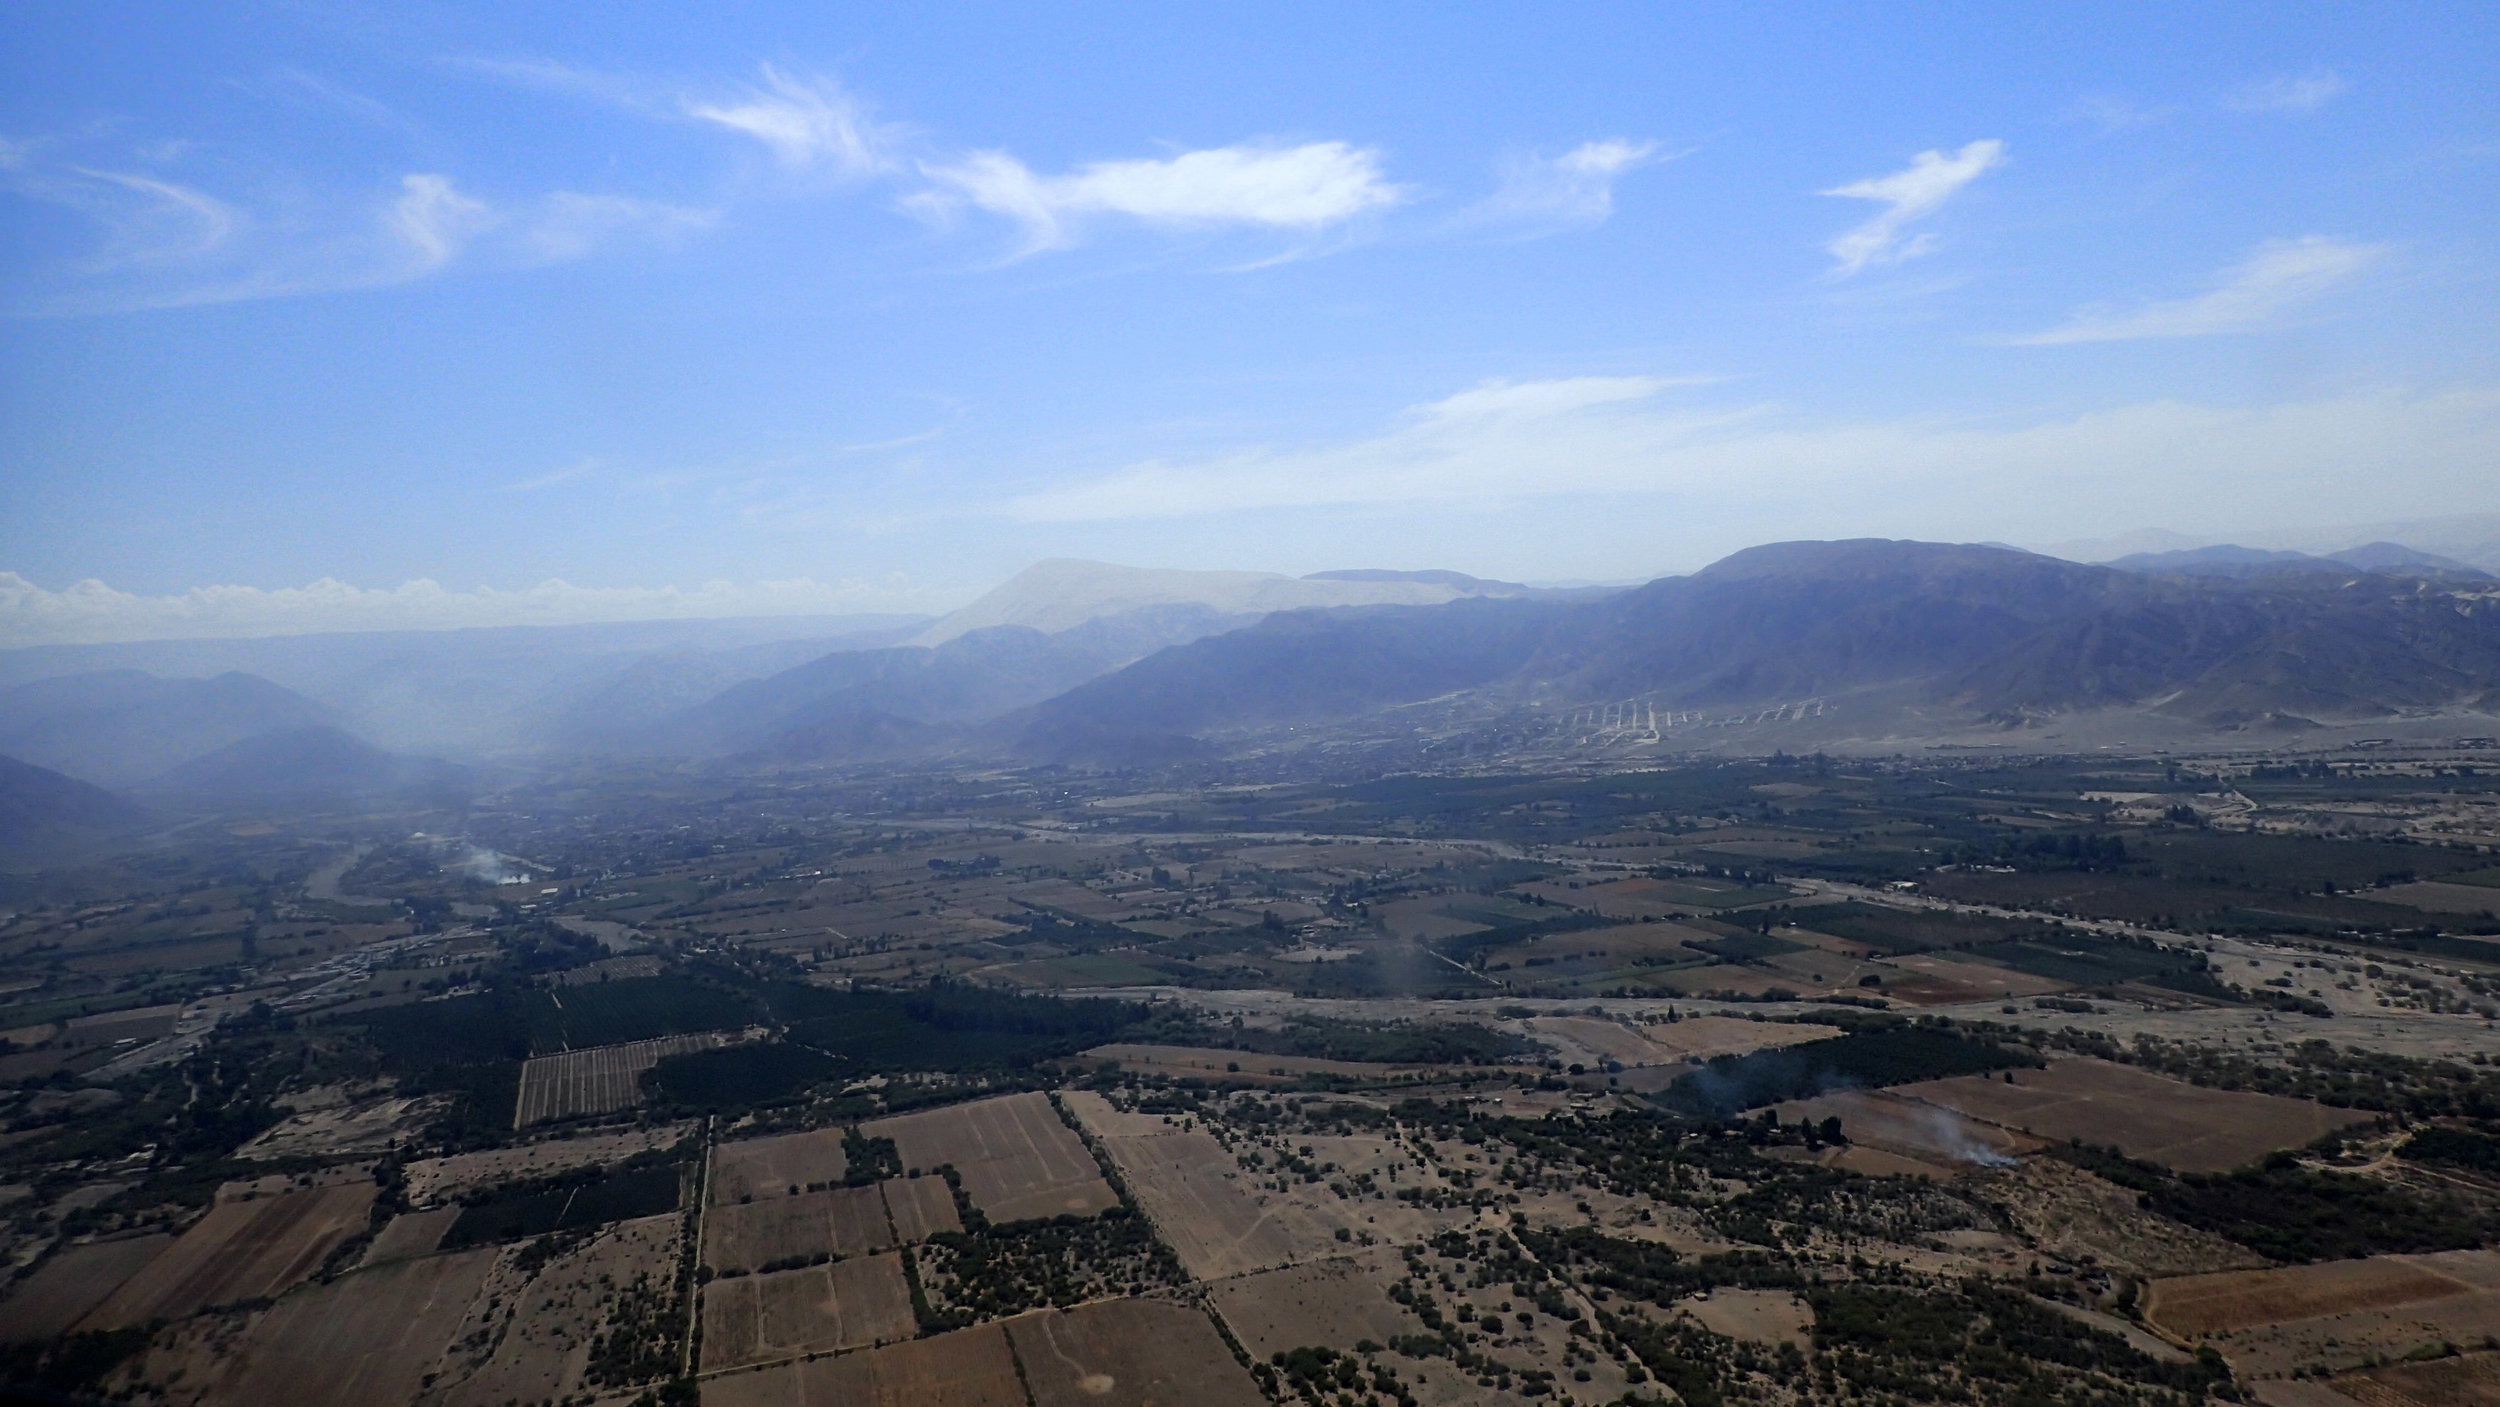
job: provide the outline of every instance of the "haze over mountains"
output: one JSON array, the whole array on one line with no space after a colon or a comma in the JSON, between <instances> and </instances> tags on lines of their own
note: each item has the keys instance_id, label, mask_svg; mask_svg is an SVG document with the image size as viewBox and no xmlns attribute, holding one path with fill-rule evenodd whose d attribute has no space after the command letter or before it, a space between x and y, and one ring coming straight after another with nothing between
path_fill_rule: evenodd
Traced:
<instances>
[{"instance_id":1,"label":"haze over mountains","mask_svg":"<svg viewBox=\"0 0 2500 1407\"><path fill-rule=\"evenodd\" d=\"M508 768L588 755L729 770L945 757L1130 764L1305 741L1332 728L1385 737L1423 729L1477 748L1558 736L1577 711L1611 708L1608 737L1660 751L1718 746L1887 747L1991 733L2035 747L2078 746L2095 719L2206 741L2413 719L2472 734L2500 731L2500 581L2464 563L2387 543L2331 557L2236 548L2195 549L2092 566L2006 548L1867 540L1753 547L1695 574L1612 591L1547 591L1444 573L1341 572L1308 579L1045 563L946 618L697 623L27 650L1 656L0 754L144 802L150 813L459 799ZM230 667L201 679L78 665L145 660L170 673L250 658L299 688ZM1775 720L1785 732L1711 736L1686 726L1722 716ZM19 779L20 810L76 809L60 785ZM88 799L89 830L110 816Z\"/></svg>"}]
</instances>

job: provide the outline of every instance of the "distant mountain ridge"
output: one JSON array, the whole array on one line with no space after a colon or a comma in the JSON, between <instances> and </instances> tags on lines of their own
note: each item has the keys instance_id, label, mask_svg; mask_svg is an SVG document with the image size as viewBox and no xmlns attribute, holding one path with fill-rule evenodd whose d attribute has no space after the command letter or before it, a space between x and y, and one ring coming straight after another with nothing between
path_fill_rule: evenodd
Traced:
<instances>
[{"instance_id":1,"label":"distant mountain ridge","mask_svg":"<svg viewBox=\"0 0 2500 1407\"><path fill-rule=\"evenodd\" d=\"M1661 580L1590 604L1478 600L1445 606L1275 615L1256 626L1157 655L1041 704L1020 720L1017 746L1035 757L1117 757L1124 737L1148 754L1169 755L1176 735L1329 723L1424 700L1458 696L1485 707L1645 696L1661 708L1720 707L1837 695L2011 723L2043 714L2145 706L2205 727L2229 727L2268 717L2378 717L2404 709L2500 707L2500 603L2484 592L2447 593L2417 576L2270 576L2248 582L2120 571L2000 548L1872 540L1772 544L1740 552L1690 577Z\"/></svg>"},{"instance_id":2,"label":"distant mountain ridge","mask_svg":"<svg viewBox=\"0 0 2500 1407\"><path fill-rule=\"evenodd\" d=\"M2302 571L2346 575L2357 570L2381 575L2446 576L2491 580L2492 574L2464 562L2390 542L2375 542L2323 556L2288 550L2268 550L2225 544L2184 550L2136 553L2103 564L2121 570L2195 575L2244 577L2278 571Z\"/></svg>"},{"instance_id":3,"label":"distant mountain ridge","mask_svg":"<svg viewBox=\"0 0 2500 1407\"><path fill-rule=\"evenodd\" d=\"M1033 565L969 605L936 621L908 642L931 647L976 630L1011 624L1053 635L1099 619L1155 607L1199 607L1239 624L1276 611L1393 604L1427 605L1479 594L1518 594L1529 588L1446 572L1341 571L1296 578L1274 573L1135 568L1075 559L1051 559Z\"/></svg>"},{"instance_id":4,"label":"distant mountain ridge","mask_svg":"<svg viewBox=\"0 0 2500 1407\"><path fill-rule=\"evenodd\" d=\"M126 799L56 771L0 755L0 867L25 868L69 858L95 844L125 834L149 821L150 813Z\"/></svg>"},{"instance_id":5,"label":"distant mountain ridge","mask_svg":"<svg viewBox=\"0 0 2500 1407\"><path fill-rule=\"evenodd\" d=\"M0 692L0 752L107 788L125 786L151 778L196 756L273 730L333 724L335 715L308 698L256 676L231 671L206 679L165 679L132 668L42 679Z\"/></svg>"},{"instance_id":6,"label":"distant mountain ridge","mask_svg":"<svg viewBox=\"0 0 2500 1407\"><path fill-rule=\"evenodd\" d=\"M475 785L468 768L435 760L389 753L330 726L277 730L247 738L181 764L142 786L139 794L195 807L282 806L293 808L334 808L370 805L455 805L465 801Z\"/></svg>"}]
</instances>

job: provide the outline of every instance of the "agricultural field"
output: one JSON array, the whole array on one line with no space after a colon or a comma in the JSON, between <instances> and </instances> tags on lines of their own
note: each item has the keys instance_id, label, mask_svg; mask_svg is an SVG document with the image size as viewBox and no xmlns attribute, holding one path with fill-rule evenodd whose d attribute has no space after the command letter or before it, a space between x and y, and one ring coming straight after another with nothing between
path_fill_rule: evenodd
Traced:
<instances>
[{"instance_id":1,"label":"agricultural field","mask_svg":"<svg viewBox=\"0 0 2500 1407\"><path fill-rule=\"evenodd\" d=\"M1118 1198L1102 1179L1099 1166L1045 1094L1018 1094L865 1123L860 1128L863 1137L893 1139L904 1167L926 1171L948 1166L955 1168L972 1203L994 1223L1071 1214L1090 1215L1117 1204Z\"/></svg>"},{"instance_id":2,"label":"agricultural field","mask_svg":"<svg viewBox=\"0 0 2500 1407\"><path fill-rule=\"evenodd\" d=\"M1003 1327L986 1325L853 1353L804 1360L775 1367L721 1373L701 1380L701 1407L827 1407L855 1403L923 1407L1031 1407Z\"/></svg>"},{"instance_id":3,"label":"agricultural field","mask_svg":"<svg viewBox=\"0 0 2500 1407\"><path fill-rule=\"evenodd\" d=\"M1081 1407L1098 1402L1126 1404L1201 1404L1205 1407L1260 1407L1266 1400L1248 1373L1237 1364L1201 1309L1158 1300L1127 1299L1010 1320L1007 1331L1023 1368L1034 1407Z\"/></svg>"},{"instance_id":4,"label":"agricultural field","mask_svg":"<svg viewBox=\"0 0 2500 1407\"><path fill-rule=\"evenodd\" d=\"M703 1289L703 1369L708 1372L789 1360L812 1354L912 1338L917 1328L900 1254L879 1254L854 1257L797 1269L716 1279Z\"/></svg>"},{"instance_id":5,"label":"agricultural field","mask_svg":"<svg viewBox=\"0 0 2500 1407\"><path fill-rule=\"evenodd\" d=\"M21 1342L50 1338L66 1333L92 1310L175 1242L171 1235L154 1234L69 1246L51 1255L32 1273L18 1280L0 1304L0 1341Z\"/></svg>"},{"instance_id":6,"label":"agricultural field","mask_svg":"<svg viewBox=\"0 0 2500 1407\"><path fill-rule=\"evenodd\" d=\"M512 1146L410 1162L403 1171L409 1200L419 1206L430 1205L502 1183L537 1178L598 1165L617 1163L641 1154L677 1145L696 1132L694 1124L680 1123L636 1127L575 1137L517 1143Z\"/></svg>"},{"instance_id":7,"label":"agricultural field","mask_svg":"<svg viewBox=\"0 0 2500 1407\"><path fill-rule=\"evenodd\" d=\"M2270 1095L2202 1088L2131 1067L2098 1060L2058 1060L2039 1070L2007 1071L1997 1076L1965 1076L1893 1088L1891 1096L1927 1104L2041 1139L2105 1145L2179 1171L2216 1172L2243 1166L2279 1149L2301 1147L2326 1134L2370 1121L2365 1113Z\"/></svg>"},{"instance_id":8,"label":"agricultural field","mask_svg":"<svg viewBox=\"0 0 2500 1407\"><path fill-rule=\"evenodd\" d=\"M377 1188L368 1180L219 1202L178 1239L80 1321L81 1328L110 1329L187 1316L209 1306L269 1298L311 1276L338 1247L366 1228Z\"/></svg>"},{"instance_id":9,"label":"agricultural field","mask_svg":"<svg viewBox=\"0 0 2500 1407\"><path fill-rule=\"evenodd\" d=\"M1388 1296L1388 1287L1404 1274L1396 1252L1385 1248L1213 1281L1208 1292L1211 1305L1255 1360L1263 1361L1280 1352L1314 1345L1349 1351L1366 1339L1386 1344L1423 1331L1419 1319Z\"/></svg>"},{"instance_id":10,"label":"agricultural field","mask_svg":"<svg viewBox=\"0 0 2500 1407\"><path fill-rule=\"evenodd\" d=\"M888 1249L895 1243L881 1187L870 1185L842 1187L714 1207L704 1217L703 1263L721 1272L750 1272L773 1263Z\"/></svg>"},{"instance_id":11,"label":"agricultural field","mask_svg":"<svg viewBox=\"0 0 2500 1407\"><path fill-rule=\"evenodd\" d=\"M464 1321L495 1263L495 1253L480 1251L408 1261L367 1270L311 1287L243 1320L216 1316L192 1321L121 1370L124 1383L151 1387L156 1400L202 1407L270 1403L315 1407L358 1407L369 1403L414 1402Z\"/></svg>"},{"instance_id":12,"label":"agricultural field","mask_svg":"<svg viewBox=\"0 0 2500 1407\"><path fill-rule=\"evenodd\" d=\"M884 1180L878 1184L897 1245L908 1245L945 1232L961 1231L962 1223L953 1191L943 1178L924 1176Z\"/></svg>"},{"instance_id":13,"label":"agricultural field","mask_svg":"<svg viewBox=\"0 0 2500 1407\"><path fill-rule=\"evenodd\" d=\"M603 1114L633 1107L642 1101L641 1076L666 1057L719 1048L730 1043L731 1037L718 1032L671 1036L531 1058L522 1065L515 1115L515 1127L571 1116Z\"/></svg>"},{"instance_id":14,"label":"agricultural field","mask_svg":"<svg viewBox=\"0 0 2500 1407\"><path fill-rule=\"evenodd\" d=\"M1525 1021L1526 1030L1566 1049L1585 1053L1593 1064L1609 1061L1628 1067L1676 1064L1803 1043L1839 1035L1839 1028L1812 1023L1769 1023L1698 1014L1671 1021L1629 1022L1592 1017L1541 1016Z\"/></svg>"},{"instance_id":15,"label":"agricultural field","mask_svg":"<svg viewBox=\"0 0 2500 1407\"><path fill-rule=\"evenodd\" d=\"M709 1197L714 1206L822 1188L842 1181L847 1169L843 1129L831 1128L720 1143L713 1149Z\"/></svg>"},{"instance_id":16,"label":"agricultural field","mask_svg":"<svg viewBox=\"0 0 2500 1407\"><path fill-rule=\"evenodd\" d=\"M1288 1083L1316 1076L1335 1076L1350 1080L1388 1081L1429 1075L1431 1067L1327 1059L1231 1050L1131 1044L1110 1044L1089 1049L1080 1056L1081 1060L1106 1062L1131 1073L1244 1084Z\"/></svg>"},{"instance_id":17,"label":"agricultural field","mask_svg":"<svg viewBox=\"0 0 2500 1407\"><path fill-rule=\"evenodd\" d=\"M2500 1260L2488 1249L2416 1256L2396 1256L2154 1281L2144 1295L2146 1320L2184 1340L2209 1344L2252 1375L2326 1374L2439 1353L2448 1345L2481 1345L2500 1325Z\"/></svg>"},{"instance_id":18,"label":"agricultural field","mask_svg":"<svg viewBox=\"0 0 2500 1407\"><path fill-rule=\"evenodd\" d=\"M433 1254L464 1211L456 1205L397 1214L375 1235L360 1263L366 1267Z\"/></svg>"},{"instance_id":19,"label":"agricultural field","mask_svg":"<svg viewBox=\"0 0 2500 1407\"><path fill-rule=\"evenodd\" d=\"M1490 1404L1976 1402L2473 1401L2500 1333L2500 933L2474 933L2494 852L2447 829L2496 779L2310 759L2297 787L2226 759L1974 755L1671 763L1618 773L1297 772L1309 759L1262 759L1235 785L1048 772L789 772L765 789L689 773L635 792L587 775L475 813L476 838L427 850L447 818L396 818L350 917L303 878L341 855L338 835L170 839L149 868L45 877L0 905L0 994L20 1045L0 1059L0 1387L193 1404L781 1402ZM456 873L471 843L542 879L497 886ZM2330 814L2403 831L2317 831Z\"/></svg>"}]
</instances>

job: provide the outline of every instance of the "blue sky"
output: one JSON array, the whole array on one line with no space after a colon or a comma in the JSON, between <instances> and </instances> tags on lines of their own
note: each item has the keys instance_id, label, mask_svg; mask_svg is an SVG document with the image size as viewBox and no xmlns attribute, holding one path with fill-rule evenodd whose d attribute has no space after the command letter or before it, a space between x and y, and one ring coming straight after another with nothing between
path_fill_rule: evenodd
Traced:
<instances>
[{"instance_id":1,"label":"blue sky","mask_svg":"<svg viewBox=\"0 0 2500 1407\"><path fill-rule=\"evenodd\" d=\"M1919 6L602 6L239 7L17 3L0 21L0 571L0 640L97 637L176 619L324 626L953 605L1038 557L1271 570L1436 566L1525 579L1625 579L1690 568L1755 540L1872 534L2045 543L2153 526L2213 534L2500 510L2500 50L2491 6Z\"/></svg>"}]
</instances>

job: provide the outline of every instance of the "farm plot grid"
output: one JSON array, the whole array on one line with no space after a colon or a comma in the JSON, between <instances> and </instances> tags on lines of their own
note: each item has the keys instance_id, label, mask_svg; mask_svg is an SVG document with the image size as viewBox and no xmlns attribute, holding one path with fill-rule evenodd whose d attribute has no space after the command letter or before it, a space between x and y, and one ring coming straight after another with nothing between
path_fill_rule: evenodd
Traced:
<instances>
[{"instance_id":1,"label":"farm plot grid","mask_svg":"<svg viewBox=\"0 0 2500 1407\"><path fill-rule=\"evenodd\" d=\"M973 1204L995 1223L1070 1214L1092 1215L1118 1203L1081 1139L1062 1121L1047 1095L1028 1092L889 1118L860 1126L863 1136L892 1138L905 1166L926 1170L952 1164Z\"/></svg>"},{"instance_id":2,"label":"farm plot grid","mask_svg":"<svg viewBox=\"0 0 2500 1407\"><path fill-rule=\"evenodd\" d=\"M716 1032L666 1037L533 1058L525 1062L520 1078L514 1127L567 1116L606 1113L635 1106L641 1100L640 1075L668 1056L718 1048L729 1044L732 1037Z\"/></svg>"},{"instance_id":3,"label":"farm plot grid","mask_svg":"<svg viewBox=\"0 0 2500 1407\"><path fill-rule=\"evenodd\" d=\"M704 1289L702 1355L705 1372L797 1358L807 1354L909 1339L918 1328L900 1255L888 1253L770 1274L738 1276L713 1281Z\"/></svg>"},{"instance_id":4,"label":"farm plot grid","mask_svg":"<svg viewBox=\"0 0 2500 1407\"><path fill-rule=\"evenodd\" d=\"M714 1149L710 1201L722 1205L796 1193L842 1181L847 1169L843 1129L830 1128L724 1143Z\"/></svg>"},{"instance_id":5,"label":"farm plot grid","mask_svg":"<svg viewBox=\"0 0 2500 1407\"><path fill-rule=\"evenodd\" d=\"M764 1266L821 1256L848 1256L914 1242L936 1233L961 1229L951 1192L941 1177L918 1177L858 1187L842 1187L714 1207L704 1219L704 1263L721 1272L752 1271Z\"/></svg>"}]
</instances>

